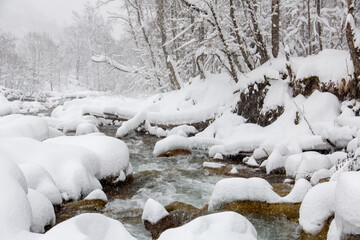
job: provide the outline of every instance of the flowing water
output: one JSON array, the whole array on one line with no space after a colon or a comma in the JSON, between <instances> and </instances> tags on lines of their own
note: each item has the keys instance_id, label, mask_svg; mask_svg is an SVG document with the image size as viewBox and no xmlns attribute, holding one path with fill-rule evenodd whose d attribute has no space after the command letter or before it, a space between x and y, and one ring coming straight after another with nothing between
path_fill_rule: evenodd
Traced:
<instances>
[{"instance_id":1,"label":"flowing water","mask_svg":"<svg viewBox=\"0 0 360 240\"><path fill-rule=\"evenodd\" d=\"M121 221L132 235L138 239L151 239L151 236L144 226L141 220L142 209L147 199L152 198L164 205L177 201L193 205L198 208L202 208L208 203L214 186L216 182L226 177L225 175L218 175L203 169L202 163L207 159L206 152L196 151L191 154L192 155L163 158L154 157L152 153L154 145L159 139L146 135L133 135L123 139L129 147L130 153L130 160L134 168L134 180L117 189L115 194L109 194L109 201L102 213L108 216ZM286 216L274 217L264 216L257 214L245 216L251 221L257 230L259 239L295 239L299 238L298 224L287 220ZM259 176L264 177L271 183L282 183L284 176L267 176L254 169L228 163L226 164L230 167L236 166L241 174L245 177ZM109 136L115 136L115 129L112 127L105 127L100 130Z\"/></svg>"}]
</instances>

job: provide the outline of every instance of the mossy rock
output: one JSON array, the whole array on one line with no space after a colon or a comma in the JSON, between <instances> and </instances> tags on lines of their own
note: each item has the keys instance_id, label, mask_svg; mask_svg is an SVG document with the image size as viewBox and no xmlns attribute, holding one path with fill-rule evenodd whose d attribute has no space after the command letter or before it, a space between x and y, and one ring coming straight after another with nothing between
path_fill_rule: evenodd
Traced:
<instances>
[{"instance_id":1,"label":"mossy rock","mask_svg":"<svg viewBox=\"0 0 360 240\"><path fill-rule=\"evenodd\" d=\"M299 213L300 203L293 204L287 203L270 203L251 201L235 201L237 202L228 203L221 207L221 210L229 211L233 211L245 216L252 214L258 214L266 216L272 216L285 215L289 221L297 221L299 217Z\"/></svg>"},{"instance_id":2,"label":"mossy rock","mask_svg":"<svg viewBox=\"0 0 360 240\"><path fill-rule=\"evenodd\" d=\"M174 149L176 150L171 150L166 152L159 155L158 157L171 157L185 155L190 155L191 153L191 151L182 149Z\"/></svg>"}]
</instances>

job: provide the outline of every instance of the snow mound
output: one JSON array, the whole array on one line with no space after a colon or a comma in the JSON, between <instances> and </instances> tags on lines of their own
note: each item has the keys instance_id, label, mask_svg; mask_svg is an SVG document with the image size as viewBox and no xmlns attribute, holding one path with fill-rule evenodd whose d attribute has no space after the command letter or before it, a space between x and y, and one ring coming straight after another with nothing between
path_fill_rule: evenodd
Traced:
<instances>
[{"instance_id":1,"label":"snow mound","mask_svg":"<svg viewBox=\"0 0 360 240\"><path fill-rule=\"evenodd\" d=\"M360 234L360 208L359 204L360 200L360 187L358 183L360 182L360 172L348 172L341 174L338 180L335 192L335 217L336 225L339 231L345 234Z\"/></svg>"},{"instance_id":2,"label":"snow mound","mask_svg":"<svg viewBox=\"0 0 360 240\"><path fill-rule=\"evenodd\" d=\"M95 189L101 189L100 181L95 177L99 175L99 163L98 156L93 152L82 147L59 144L39 142L29 138L9 138L11 139L2 138L0 141L0 155L12 160L18 164L31 163L36 163L42 166L51 176L55 182L65 200L78 200L81 196L85 196Z\"/></svg>"},{"instance_id":3,"label":"snow mound","mask_svg":"<svg viewBox=\"0 0 360 240\"><path fill-rule=\"evenodd\" d=\"M23 231L29 231L31 224L31 218L32 216L30 204L26 194L27 190L25 191L23 185L27 186L26 185L25 177L23 176L21 171L16 164L0 156L0 189L2 190L2 194L0 198L0 239L15 239L16 235Z\"/></svg>"},{"instance_id":4,"label":"snow mound","mask_svg":"<svg viewBox=\"0 0 360 240\"><path fill-rule=\"evenodd\" d=\"M95 153L98 157L98 163L100 167L99 172L97 176L101 179L112 176L119 176L122 170L127 175L132 174L131 169L131 165L129 161L129 151L127 145L121 140L111 137L100 134L95 133L81 136L67 136L54 138L46 140L45 143L54 143L56 144L74 146L84 148L90 151Z\"/></svg>"},{"instance_id":5,"label":"snow mound","mask_svg":"<svg viewBox=\"0 0 360 240\"><path fill-rule=\"evenodd\" d=\"M49 136L49 127L45 120L41 119L40 117L30 116L25 116L19 115L15 116L9 115L10 116L0 117L0 137L27 137L35 139L41 141L47 139Z\"/></svg>"},{"instance_id":6,"label":"snow mound","mask_svg":"<svg viewBox=\"0 0 360 240\"><path fill-rule=\"evenodd\" d=\"M191 151L192 148L191 145L190 141L186 138L182 136L174 135L172 135L162 140L158 141L155 145L153 152L154 156L158 156L163 153L173 150L181 149L183 150L187 150Z\"/></svg>"},{"instance_id":7,"label":"snow mound","mask_svg":"<svg viewBox=\"0 0 360 240\"><path fill-rule=\"evenodd\" d=\"M78 125L76 129L76 134L77 136L82 135L90 134L91 133L95 133L99 132L98 128L93 124L89 123L82 123Z\"/></svg>"},{"instance_id":8,"label":"snow mound","mask_svg":"<svg viewBox=\"0 0 360 240\"><path fill-rule=\"evenodd\" d=\"M230 203L236 201L257 201L270 203L274 203L281 202L281 197L274 192L271 185L265 180L261 178L248 178L250 179L242 178L227 178L229 179L224 179L217 182L212 193L209 203L209 210L213 211L220 208L223 204Z\"/></svg>"},{"instance_id":9,"label":"snow mound","mask_svg":"<svg viewBox=\"0 0 360 240\"><path fill-rule=\"evenodd\" d=\"M45 231L45 227L50 225L51 226L55 225L56 218L55 215L54 209L50 201L42 194L34 190L30 189L29 190L27 196L29 200L32 212L32 217L30 230L33 232L40 233L44 233Z\"/></svg>"},{"instance_id":10,"label":"snow mound","mask_svg":"<svg viewBox=\"0 0 360 240\"><path fill-rule=\"evenodd\" d=\"M86 200L101 200L107 203L108 199L106 195L102 190L98 189L97 189L93 191L83 199Z\"/></svg>"},{"instance_id":11,"label":"snow mound","mask_svg":"<svg viewBox=\"0 0 360 240\"><path fill-rule=\"evenodd\" d=\"M54 205L58 205L62 203L62 200L60 192L53 179L49 173L45 170L45 168L38 164L34 163L26 163L24 164L20 164L19 166L24 174L25 177L27 182L28 188L35 190L40 193L41 193L50 200L50 202Z\"/></svg>"},{"instance_id":12,"label":"snow mound","mask_svg":"<svg viewBox=\"0 0 360 240\"><path fill-rule=\"evenodd\" d=\"M209 201L209 211L214 211L221 208L225 204L237 201L253 201L271 203L297 203L301 202L306 194L311 188L311 184L307 180L303 179L296 181L295 185L290 193L286 197L281 197L273 191L272 187L265 179L259 178L229 178L218 181L215 186Z\"/></svg>"},{"instance_id":13,"label":"snow mound","mask_svg":"<svg viewBox=\"0 0 360 240\"><path fill-rule=\"evenodd\" d=\"M112 240L116 239L127 240L136 240L131 235L120 222L109 218L101 214L89 213L79 215L57 225L51 229L38 240L61 240L65 239L80 240L88 239L105 240Z\"/></svg>"},{"instance_id":14,"label":"snow mound","mask_svg":"<svg viewBox=\"0 0 360 240\"><path fill-rule=\"evenodd\" d=\"M142 215L142 221L144 222L145 220L150 222L151 224L155 224L159 221L165 217L169 215L169 214L165 208L158 202L150 198L146 201Z\"/></svg>"},{"instance_id":15,"label":"snow mound","mask_svg":"<svg viewBox=\"0 0 360 240\"><path fill-rule=\"evenodd\" d=\"M257 239L257 232L253 225L243 216L234 212L223 212L200 217L182 226L177 228L169 229L162 233L158 240L180 240L184 239L191 240L215 240L222 239L233 240L237 239L248 240L253 240Z\"/></svg>"},{"instance_id":16,"label":"snow mound","mask_svg":"<svg viewBox=\"0 0 360 240\"><path fill-rule=\"evenodd\" d=\"M336 182L329 182L325 183L322 183L315 186L309 191L303 200L300 208L300 212L299 222L304 231L313 235L318 234L322 229L326 221L330 216L334 214L335 206L335 194Z\"/></svg>"},{"instance_id":17,"label":"snow mound","mask_svg":"<svg viewBox=\"0 0 360 240\"><path fill-rule=\"evenodd\" d=\"M13 113L13 110L9 101L0 93L0 117L7 115L9 115Z\"/></svg>"}]
</instances>

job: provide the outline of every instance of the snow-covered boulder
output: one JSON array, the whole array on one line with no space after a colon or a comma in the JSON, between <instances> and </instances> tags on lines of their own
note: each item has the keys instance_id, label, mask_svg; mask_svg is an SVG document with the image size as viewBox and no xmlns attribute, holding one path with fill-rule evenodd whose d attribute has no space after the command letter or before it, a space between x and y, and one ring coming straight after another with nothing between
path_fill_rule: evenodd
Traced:
<instances>
[{"instance_id":1,"label":"snow-covered boulder","mask_svg":"<svg viewBox=\"0 0 360 240\"><path fill-rule=\"evenodd\" d=\"M322 183L315 186L307 193L301 205L300 210L300 215L299 222L304 231L313 235L317 235L321 231L325 224L326 220L334 214L335 206L335 194L336 182L329 182L325 183Z\"/></svg>"},{"instance_id":2,"label":"snow-covered boulder","mask_svg":"<svg viewBox=\"0 0 360 240\"><path fill-rule=\"evenodd\" d=\"M219 208L224 204L229 203L236 201L257 201L261 202L274 203L281 202L281 197L274 192L271 185L265 180L261 178L248 178L250 179L242 178L227 178L229 179L224 179L217 182L212 193L209 203L209 210L213 211Z\"/></svg>"},{"instance_id":3,"label":"snow-covered boulder","mask_svg":"<svg viewBox=\"0 0 360 240\"><path fill-rule=\"evenodd\" d=\"M24 174L25 177L27 182L28 188L35 190L38 192L42 193L44 196L48 198L53 205L58 205L62 203L62 200L60 192L58 188L50 174L45 170L45 168L38 164L34 163L26 163L24 164L20 164L19 166Z\"/></svg>"},{"instance_id":4,"label":"snow-covered boulder","mask_svg":"<svg viewBox=\"0 0 360 240\"><path fill-rule=\"evenodd\" d=\"M16 164L11 161L0 156L0 188L2 192L0 199L0 240L14 239L18 239L16 237L19 233L23 232L27 232L30 230L32 214L30 204L26 194L27 194L27 190L25 178L20 170Z\"/></svg>"},{"instance_id":5,"label":"snow-covered boulder","mask_svg":"<svg viewBox=\"0 0 360 240\"><path fill-rule=\"evenodd\" d=\"M161 234L159 240L180 240L184 239L191 240L216 240L220 239L235 240L239 239L246 240L253 240L257 239L257 232L253 225L243 216L234 212L223 212L200 217L180 227L176 228L170 229Z\"/></svg>"},{"instance_id":6,"label":"snow-covered boulder","mask_svg":"<svg viewBox=\"0 0 360 240\"><path fill-rule=\"evenodd\" d=\"M121 239L122 240L136 240L125 228L121 222L111 219L101 214L89 213L79 215L57 225L51 229L38 240L61 240L65 239L80 240L86 239L107 240Z\"/></svg>"},{"instance_id":7,"label":"snow-covered boulder","mask_svg":"<svg viewBox=\"0 0 360 240\"><path fill-rule=\"evenodd\" d=\"M99 171L98 176L101 179L112 176L120 176L121 172L124 172L126 176L132 174L132 169L131 164L129 161L129 151L127 146L122 140L100 134L95 133L81 136L67 136L49 139L44 142L47 143L54 143L62 145L67 145L81 147L93 152L98 156L98 163L100 167Z\"/></svg>"},{"instance_id":8,"label":"snow-covered boulder","mask_svg":"<svg viewBox=\"0 0 360 240\"><path fill-rule=\"evenodd\" d=\"M0 137L27 137L35 139L41 141L47 139L49 136L49 127L45 120L41 119L40 117L30 116L24 116L20 115L14 116L9 115L4 117L0 118Z\"/></svg>"},{"instance_id":9,"label":"snow-covered boulder","mask_svg":"<svg viewBox=\"0 0 360 240\"><path fill-rule=\"evenodd\" d=\"M108 200L107 196L106 195L102 190L98 189L97 189L93 191L84 198L84 200L101 200L105 202L109 201Z\"/></svg>"},{"instance_id":10,"label":"snow-covered boulder","mask_svg":"<svg viewBox=\"0 0 360 240\"><path fill-rule=\"evenodd\" d=\"M153 239L157 239L160 235L161 233L170 228L171 228L175 227L175 221L172 215L170 215L166 209L158 202L150 198L149 198L145 204L142 216L142 220L146 228L151 234L153 238Z\"/></svg>"},{"instance_id":11,"label":"snow-covered boulder","mask_svg":"<svg viewBox=\"0 0 360 240\"><path fill-rule=\"evenodd\" d=\"M0 93L0 117L7 115L9 115L13 113L13 110L9 101Z\"/></svg>"},{"instance_id":12,"label":"snow-covered boulder","mask_svg":"<svg viewBox=\"0 0 360 240\"><path fill-rule=\"evenodd\" d=\"M32 189L29 189L27 196L29 200L31 208L32 213L32 217L30 230L33 232L40 233L44 233L45 231L45 227L47 226L51 226L55 225L56 219L54 210L53 206L49 200L42 194Z\"/></svg>"},{"instance_id":13,"label":"snow-covered boulder","mask_svg":"<svg viewBox=\"0 0 360 240\"><path fill-rule=\"evenodd\" d=\"M88 123L82 123L77 126L75 135L79 136L80 135L84 135L92 133L96 133L100 131L98 129L94 124Z\"/></svg>"},{"instance_id":14,"label":"snow-covered boulder","mask_svg":"<svg viewBox=\"0 0 360 240\"><path fill-rule=\"evenodd\" d=\"M2 138L0 141L0 157L2 156L12 160L18 164L31 163L36 163L42 166L50 174L65 200L78 200L81 196L85 196L95 189L101 189L101 185L96 176L100 175L99 169L100 169L98 156L93 152L85 148L79 146L39 142L29 138L9 138L11 139Z\"/></svg>"},{"instance_id":15,"label":"snow-covered boulder","mask_svg":"<svg viewBox=\"0 0 360 240\"><path fill-rule=\"evenodd\" d=\"M169 151L176 150L184 150L191 151L192 148L189 140L190 139L185 137L176 135L172 135L168 137L157 142L155 145L153 152L154 156L158 156Z\"/></svg>"}]
</instances>

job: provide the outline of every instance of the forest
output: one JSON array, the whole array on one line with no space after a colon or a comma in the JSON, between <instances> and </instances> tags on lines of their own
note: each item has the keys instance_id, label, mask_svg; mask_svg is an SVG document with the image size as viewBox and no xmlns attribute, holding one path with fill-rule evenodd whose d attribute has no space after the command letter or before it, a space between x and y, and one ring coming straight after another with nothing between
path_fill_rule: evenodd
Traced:
<instances>
[{"instance_id":1,"label":"forest","mask_svg":"<svg viewBox=\"0 0 360 240\"><path fill-rule=\"evenodd\" d=\"M352 240L360 237L360 0L94 0L85 2L80 10L75 8L75 4L64 0L54 0L55 13L44 0L4 0L0 5L0 22L7 13L12 19L0 25L0 56L0 226L0 240L44 240L83 239L106 240L120 239L199 240L239 239L254 240L303 240L307 239ZM52 21L39 13L66 15L65 9L72 10L71 21L59 26L51 25L59 31L37 30L25 22L37 17L44 26ZM16 21L24 24L14 28ZM25 6L22 11L13 6Z\"/></svg>"}]
</instances>

